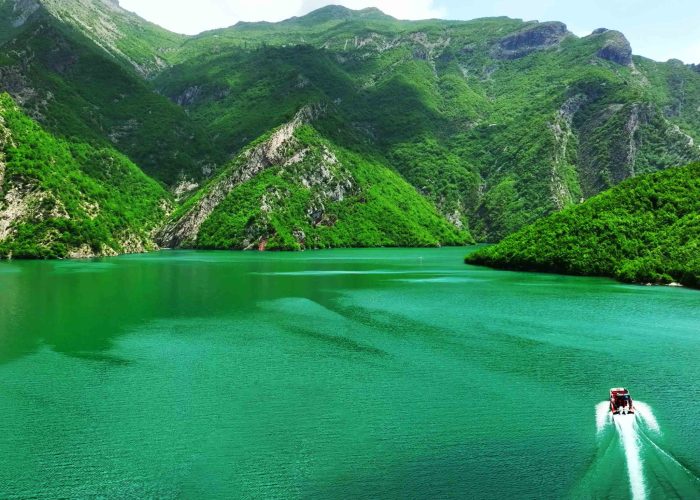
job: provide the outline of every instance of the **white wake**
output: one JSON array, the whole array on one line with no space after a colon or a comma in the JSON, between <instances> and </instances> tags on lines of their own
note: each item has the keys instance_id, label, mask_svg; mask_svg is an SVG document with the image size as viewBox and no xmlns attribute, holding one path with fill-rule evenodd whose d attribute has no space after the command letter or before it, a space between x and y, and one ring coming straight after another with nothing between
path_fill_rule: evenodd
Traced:
<instances>
[{"instance_id":1,"label":"white wake","mask_svg":"<svg viewBox=\"0 0 700 500\"><path fill-rule=\"evenodd\" d=\"M664 475L667 481L674 481L681 492L683 488L697 492L700 484L700 477L684 465L669 452L663 449L661 445L656 442L662 435L662 431L650 405L639 401L634 401L635 413L624 415L611 415L608 401L602 401L595 406L595 412L597 436L601 446L607 446L610 441L603 438L611 434L602 432L613 426L621 443L629 479L631 496L633 500L645 500L649 494L645 468L649 469L650 481L659 474ZM645 461L643 457L647 457L649 461ZM663 470L655 470L662 466ZM663 462L659 463L660 458Z\"/></svg>"},{"instance_id":2,"label":"white wake","mask_svg":"<svg viewBox=\"0 0 700 500\"><path fill-rule=\"evenodd\" d=\"M640 436L638 434L634 415L615 415L613 419L616 427L621 439L625 455L626 463L630 482L631 492L633 500L644 500L646 497L646 488L640 452Z\"/></svg>"},{"instance_id":3,"label":"white wake","mask_svg":"<svg viewBox=\"0 0 700 500\"><path fill-rule=\"evenodd\" d=\"M596 419L596 430L599 435L611 421L610 405L608 401L603 401L596 405L595 409Z\"/></svg>"},{"instance_id":4,"label":"white wake","mask_svg":"<svg viewBox=\"0 0 700 500\"><path fill-rule=\"evenodd\" d=\"M657 433L660 433L660 428L658 423L656 419L650 406L643 402L635 401L634 406L639 417L641 417L645 424L647 428Z\"/></svg>"}]
</instances>

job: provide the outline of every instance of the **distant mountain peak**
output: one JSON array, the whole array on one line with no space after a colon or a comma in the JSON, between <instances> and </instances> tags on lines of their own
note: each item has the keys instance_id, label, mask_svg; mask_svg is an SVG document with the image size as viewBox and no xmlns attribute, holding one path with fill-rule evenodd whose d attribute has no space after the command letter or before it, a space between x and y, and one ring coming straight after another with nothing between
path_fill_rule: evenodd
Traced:
<instances>
[{"instance_id":1,"label":"distant mountain peak","mask_svg":"<svg viewBox=\"0 0 700 500\"><path fill-rule=\"evenodd\" d=\"M294 17L282 23L288 22L305 24L320 23L335 21L341 21L359 19L392 20L394 18L386 14L376 7L371 7L359 10L354 10L341 5L328 5L312 11L303 16Z\"/></svg>"},{"instance_id":2,"label":"distant mountain peak","mask_svg":"<svg viewBox=\"0 0 700 500\"><path fill-rule=\"evenodd\" d=\"M9 38L15 33L37 23L67 26L70 30L63 30L63 34L77 33L88 39L97 47L119 60L126 63L143 76L149 76L159 71L168 64L165 61L167 49L176 46L182 37L157 26L122 8L118 0L0 0L0 23L9 21L10 29L0 27L0 38Z\"/></svg>"},{"instance_id":3,"label":"distant mountain peak","mask_svg":"<svg viewBox=\"0 0 700 500\"><path fill-rule=\"evenodd\" d=\"M630 66L633 64L632 57L632 49L630 43L623 33L615 30L611 30L604 28L599 28L591 33L590 37L600 37L604 42L604 44L597 54L600 58L610 61L623 66Z\"/></svg>"}]
</instances>

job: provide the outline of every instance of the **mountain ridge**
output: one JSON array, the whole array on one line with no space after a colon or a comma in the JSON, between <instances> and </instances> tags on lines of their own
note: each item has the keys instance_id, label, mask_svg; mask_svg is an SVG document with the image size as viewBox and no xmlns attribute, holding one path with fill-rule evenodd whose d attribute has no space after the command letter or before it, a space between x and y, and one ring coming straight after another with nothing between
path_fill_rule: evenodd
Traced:
<instances>
[{"instance_id":1,"label":"mountain ridge","mask_svg":"<svg viewBox=\"0 0 700 500\"><path fill-rule=\"evenodd\" d=\"M331 6L279 23L247 23L191 36L171 34L106 0L0 0L0 13L19 14L0 19L0 90L7 90L27 114L58 138L119 150L172 193L182 206L207 196L216 180L262 137L269 137L309 106L325 102L327 111L301 134L320 151L327 146L357 165L361 176L371 171L401 191L400 198L413 197L398 180L407 182L429 205L415 201L423 218L436 206L443 221L481 241L496 241L545 216L577 204L629 178L700 160L700 75L694 67L675 61L659 63L634 55L627 39L618 31L602 29L578 38L561 22L524 21L505 17L460 21L400 21L373 9L358 11ZM260 190L284 188L291 199L306 200L309 190L302 182L305 169L269 172L264 168L235 191L240 206L225 204L231 229L238 231L236 210L245 206L258 218ZM274 230L285 238L281 248L302 246L292 235L306 215L275 212L281 225ZM216 239L237 248L242 241L219 234ZM434 221L435 234L445 234L442 222ZM323 169L323 154L317 154L318 167ZM12 19L24 21L13 28Z\"/></svg>"}]
</instances>

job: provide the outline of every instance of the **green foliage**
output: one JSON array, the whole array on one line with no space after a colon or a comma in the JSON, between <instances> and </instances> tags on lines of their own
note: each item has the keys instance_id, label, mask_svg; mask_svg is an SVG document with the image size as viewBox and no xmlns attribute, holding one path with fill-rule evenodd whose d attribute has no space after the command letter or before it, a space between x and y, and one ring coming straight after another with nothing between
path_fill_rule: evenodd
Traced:
<instances>
[{"instance_id":1,"label":"green foliage","mask_svg":"<svg viewBox=\"0 0 700 500\"><path fill-rule=\"evenodd\" d=\"M625 281L641 283L668 283L676 281L688 286L700 287L700 162L691 165L631 179L577 207L570 208L533 224L510 236L497 245L488 247L468 256L467 262L509 269L536 270L571 274L613 276Z\"/></svg>"},{"instance_id":2,"label":"green foliage","mask_svg":"<svg viewBox=\"0 0 700 500\"><path fill-rule=\"evenodd\" d=\"M342 149L323 139L313 128L306 126L297 131L296 138L301 143L306 154L302 162L294 165L274 166L235 188L217 208L200 228L195 247L217 249L248 248L262 242L267 250L295 250L307 248L406 246L430 246L462 244L474 242L466 231L459 231L436 212L433 206L395 173L385 167ZM327 172L319 177L318 172L325 151L333 151L339 164L326 165ZM335 194L339 189L344 191L343 197Z\"/></svg>"},{"instance_id":3,"label":"green foliage","mask_svg":"<svg viewBox=\"0 0 700 500\"><path fill-rule=\"evenodd\" d=\"M86 144L72 143L53 138L20 112L6 93L0 96L0 123L4 131L9 133L1 150L5 167L4 182L0 189L0 194L6 195L11 191L20 208L9 237L0 241L0 256L10 256L22 258L59 258L68 256L71 252L88 247L85 253L100 254L154 248L151 234L164 217L168 202L168 196L161 187L122 155L113 150L96 148Z\"/></svg>"},{"instance_id":4,"label":"green foliage","mask_svg":"<svg viewBox=\"0 0 700 500\"><path fill-rule=\"evenodd\" d=\"M355 12L330 8L299 19L276 23L241 24L188 39L175 59L180 63L156 77L156 84L169 97L180 100L196 86L197 92L185 105L193 119L217 142L217 147L239 152L251 139L289 119L304 103L321 101L334 103L333 116L317 127L334 142L363 156L389 165L438 206L442 213L460 219L480 240L496 240L564 206L575 204L633 175L681 165L700 159L700 152L680 133L673 132L675 124L696 134L700 127L700 113L696 97L700 95L700 75L687 68L637 59L638 71L600 58L596 55L608 41L625 42L614 33L579 38L571 35L552 47L510 60L498 57L498 43L507 35L537 25L506 18L482 19L466 22L439 21L403 22L372 12ZM683 95L681 89L691 89L692 95Z\"/></svg>"},{"instance_id":5,"label":"green foliage","mask_svg":"<svg viewBox=\"0 0 700 500\"><path fill-rule=\"evenodd\" d=\"M630 177L700 160L700 151L688 138L700 139L700 73L677 61L658 63L638 57L627 67L597 56L610 43L620 51L626 43L621 34L610 32L579 38L570 34L548 47L530 47L513 57L501 53L504 38L543 25L509 18L480 19L464 22L433 20L410 22L396 20L374 9L355 11L332 6L281 23L244 23L192 37L171 34L109 3L49 0L24 24L16 27L14 3L0 0L0 85L10 91L27 112L55 135L100 149L116 147L152 177L170 187L187 177L204 186L176 209L175 218L182 216L232 164L227 163L259 137L288 121L304 105L324 102L330 111L313 126L355 165L352 175L362 177L361 171L385 172L388 166L429 200L426 210L392 212L397 191L375 187L386 181L390 187L398 177L366 178L360 194L329 209L339 219L330 226L305 227L302 207L312 203L293 176L269 173L236 190L215 216L199 244L219 248L246 241L249 218L276 237L267 244L272 247L294 247L290 232L304 232L311 246L420 243L453 240L451 235L434 233L448 218L482 241L496 241L564 207L574 205ZM374 221L373 208L383 204L371 194L389 196L387 211L406 221L406 214L424 219L436 207L443 217L421 236L419 225L395 230L362 220L348 205L358 202L364 216ZM291 206L261 221L258 202L269 191L288 195ZM343 228L346 220L354 222L356 230ZM379 227L389 235L379 239Z\"/></svg>"},{"instance_id":6,"label":"green foliage","mask_svg":"<svg viewBox=\"0 0 700 500\"><path fill-rule=\"evenodd\" d=\"M70 24L62 23L39 11L35 20L16 33L0 50L0 87L9 90L28 113L55 135L79 142L88 142L98 147L118 148L150 175L167 184L173 184L182 176L200 178L205 165L213 166L225 158L225 154L215 152L203 131L196 127L181 108L155 92L152 87L133 66L99 47Z\"/></svg>"}]
</instances>

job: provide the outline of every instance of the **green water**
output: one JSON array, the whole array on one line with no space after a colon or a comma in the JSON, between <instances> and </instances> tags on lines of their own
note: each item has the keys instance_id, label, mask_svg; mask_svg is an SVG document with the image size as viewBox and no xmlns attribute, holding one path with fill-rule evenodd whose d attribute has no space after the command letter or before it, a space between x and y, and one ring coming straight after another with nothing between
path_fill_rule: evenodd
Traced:
<instances>
[{"instance_id":1,"label":"green water","mask_svg":"<svg viewBox=\"0 0 700 500\"><path fill-rule=\"evenodd\" d=\"M465 249L399 250L333 250L295 254L168 252L87 262L16 262L0 264L0 498L500 498L616 497L689 498L700 496L700 408L700 293L690 290L628 286L608 280L500 272L461 264ZM617 385L624 385L654 413L659 431L639 420L629 442L613 423L597 431L595 406ZM624 444L636 446L641 470L629 470L632 457Z\"/></svg>"}]
</instances>

